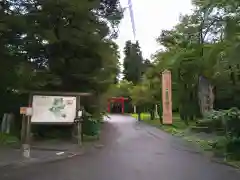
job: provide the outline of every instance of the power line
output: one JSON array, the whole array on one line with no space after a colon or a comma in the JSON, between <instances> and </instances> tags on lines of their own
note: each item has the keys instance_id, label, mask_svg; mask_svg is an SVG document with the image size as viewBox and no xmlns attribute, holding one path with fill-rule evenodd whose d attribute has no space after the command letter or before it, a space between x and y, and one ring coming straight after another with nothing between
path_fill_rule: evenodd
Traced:
<instances>
[{"instance_id":1,"label":"power line","mask_svg":"<svg viewBox=\"0 0 240 180\"><path fill-rule=\"evenodd\" d=\"M136 29L134 17L133 9L132 4L132 0L128 0L128 9L129 7L131 21L133 34L134 38L134 41L136 41Z\"/></svg>"}]
</instances>

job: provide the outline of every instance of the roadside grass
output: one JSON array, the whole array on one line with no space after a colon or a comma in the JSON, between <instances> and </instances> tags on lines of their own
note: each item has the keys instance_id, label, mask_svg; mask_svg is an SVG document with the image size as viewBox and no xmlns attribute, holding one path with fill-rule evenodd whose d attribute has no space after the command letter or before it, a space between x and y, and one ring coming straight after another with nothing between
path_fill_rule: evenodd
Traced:
<instances>
[{"instance_id":1,"label":"roadside grass","mask_svg":"<svg viewBox=\"0 0 240 180\"><path fill-rule=\"evenodd\" d=\"M18 145L20 142L18 138L12 135L4 133L0 133L0 146L7 146Z\"/></svg>"},{"instance_id":2,"label":"roadside grass","mask_svg":"<svg viewBox=\"0 0 240 180\"><path fill-rule=\"evenodd\" d=\"M150 119L150 114L148 113L141 113L141 119L145 121L151 120ZM138 119L138 114L131 114L132 116L133 117L137 119Z\"/></svg>"},{"instance_id":3,"label":"roadside grass","mask_svg":"<svg viewBox=\"0 0 240 180\"><path fill-rule=\"evenodd\" d=\"M232 166L240 169L240 161L230 161L226 160L226 163Z\"/></svg>"},{"instance_id":4,"label":"roadside grass","mask_svg":"<svg viewBox=\"0 0 240 180\"><path fill-rule=\"evenodd\" d=\"M203 134L205 133L199 133L191 131L191 126L195 126L195 122L190 121L188 126L181 120L179 114L175 113L173 115L173 124L171 125L162 125L159 119L151 120L150 118L150 114L146 113L141 113L141 120L145 123L158 128L166 132L175 136L181 137L183 139L191 143L193 143L198 147L204 151L210 152L214 154L219 152L223 157L222 150L220 149L214 149L214 145L215 146L217 141L224 137L215 135L212 136L208 134L207 139ZM224 157L223 162L225 163L236 168L240 168L240 161L231 160ZM132 118L133 117L137 119L139 115L135 114L132 114Z\"/></svg>"},{"instance_id":5,"label":"roadside grass","mask_svg":"<svg viewBox=\"0 0 240 180\"><path fill-rule=\"evenodd\" d=\"M165 125L161 124L160 120L158 119L151 120L150 118L150 114L146 113L141 113L141 120L146 123L150 125L154 126L163 130L173 135L182 136L183 136L184 132L188 127L183 121L181 121L179 114L175 113L173 115L173 124L171 125ZM138 117L138 115L136 114L132 114L132 118L133 117L137 119ZM193 124L191 121L190 125Z\"/></svg>"}]
</instances>

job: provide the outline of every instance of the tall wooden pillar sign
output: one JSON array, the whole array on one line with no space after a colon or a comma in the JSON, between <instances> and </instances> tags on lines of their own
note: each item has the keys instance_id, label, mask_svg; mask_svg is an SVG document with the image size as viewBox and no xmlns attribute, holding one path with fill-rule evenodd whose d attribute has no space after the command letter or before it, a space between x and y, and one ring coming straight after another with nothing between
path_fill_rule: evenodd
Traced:
<instances>
[{"instance_id":1,"label":"tall wooden pillar sign","mask_svg":"<svg viewBox=\"0 0 240 180\"><path fill-rule=\"evenodd\" d=\"M171 72L169 70L165 70L162 74L162 98L163 116L163 124L172 124L172 87Z\"/></svg>"}]
</instances>

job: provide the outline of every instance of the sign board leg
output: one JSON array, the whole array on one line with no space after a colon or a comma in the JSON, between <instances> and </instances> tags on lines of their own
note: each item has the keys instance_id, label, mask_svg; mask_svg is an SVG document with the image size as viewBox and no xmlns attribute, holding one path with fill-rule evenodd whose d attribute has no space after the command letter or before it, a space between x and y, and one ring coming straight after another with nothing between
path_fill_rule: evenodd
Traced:
<instances>
[{"instance_id":1,"label":"sign board leg","mask_svg":"<svg viewBox=\"0 0 240 180\"><path fill-rule=\"evenodd\" d=\"M79 122L77 124L77 133L78 145L80 145L81 147L82 143L82 124L83 123ZM77 100L76 107L77 111L76 118L78 115L78 110L80 110L80 96L77 96Z\"/></svg>"},{"instance_id":2,"label":"sign board leg","mask_svg":"<svg viewBox=\"0 0 240 180\"><path fill-rule=\"evenodd\" d=\"M77 125L78 133L77 131L78 135L77 134L78 138L78 145L80 145L81 147L82 143L82 129L81 124L79 121Z\"/></svg>"},{"instance_id":3,"label":"sign board leg","mask_svg":"<svg viewBox=\"0 0 240 180\"><path fill-rule=\"evenodd\" d=\"M26 132L26 143L29 144L30 144L31 138L31 119L29 115L27 118Z\"/></svg>"},{"instance_id":4,"label":"sign board leg","mask_svg":"<svg viewBox=\"0 0 240 180\"><path fill-rule=\"evenodd\" d=\"M29 143L30 139L29 135L28 135L30 131L30 117L26 117L28 118L27 120L25 115L23 115L22 118L22 124L21 135L22 149L23 157L28 158L30 158L30 147Z\"/></svg>"},{"instance_id":5,"label":"sign board leg","mask_svg":"<svg viewBox=\"0 0 240 180\"><path fill-rule=\"evenodd\" d=\"M21 137L22 145L23 157L28 158L30 158L30 147L31 131L31 120L29 116L28 116L26 121L26 117L24 114L23 116L22 128Z\"/></svg>"},{"instance_id":6,"label":"sign board leg","mask_svg":"<svg viewBox=\"0 0 240 180\"><path fill-rule=\"evenodd\" d=\"M31 109L32 105L32 96L30 93L29 98L28 108L24 108L23 120L22 135L24 134L23 145L22 143L23 156L26 158L30 158L30 149L31 133L31 121L32 107ZM26 118L27 116L27 120Z\"/></svg>"},{"instance_id":7,"label":"sign board leg","mask_svg":"<svg viewBox=\"0 0 240 180\"><path fill-rule=\"evenodd\" d=\"M21 134L21 143L24 144L25 143L25 139L26 125L26 116L24 115L22 115L22 121Z\"/></svg>"},{"instance_id":8,"label":"sign board leg","mask_svg":"<svg viewBox=\"0 0 240 180\"><path fill-rule=\"evenodd\" d=\"M30 158L30 145L28 144L24 144L22 145L23 157L28 158Z\"/></svg>"}]
</instances>

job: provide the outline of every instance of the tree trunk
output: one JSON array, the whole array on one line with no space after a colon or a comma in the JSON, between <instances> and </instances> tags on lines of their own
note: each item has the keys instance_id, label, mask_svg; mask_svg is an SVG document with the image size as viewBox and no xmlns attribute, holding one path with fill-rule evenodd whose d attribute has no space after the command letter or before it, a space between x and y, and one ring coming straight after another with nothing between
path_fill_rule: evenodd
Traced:
<instances>
[{"instance_id":1,"label":"tree trunk","mask_svg":"<svg viewBox=\"0 0 240 180\"><path fill-rule=\"evenodd\" d=\"M138 121L141 121L141 112L138 112Z\"/></svg>"},{"instance_id":2,"label":"tree trunk","mask_svg":"<svg viewBox=\"0 0 240 180\"><path fill-rule=\"evenodd\" d=\"M209 111L212 111L214 107L215 96L214 93L214 88L211 84L209 87Z\"/></svg>"},{"instance_id":3,"label":"tree trunk","mask_svg":"<svg viewBox=\"0 0 240 180\"><path fill-rule=\"evenodd\" d=\"M199 86L198 92L198 96L199 102L200 111L202 115L203 116L210 111L212 111L213 110L215 98L214 93L214 87L207 79L203 77L199 77L199 82L198 86Z\"/></svg>"},{"instance_id":4,"label":"tree trunk","mask_svg":"<svg viewBox=\"0 0 240 180\"><path fill-rule=\"evenodd\" d=\"M150 116L151 120L154 120L155 116L154 110L151 110L150 112Z\"/></svg>"}]
</instances>

